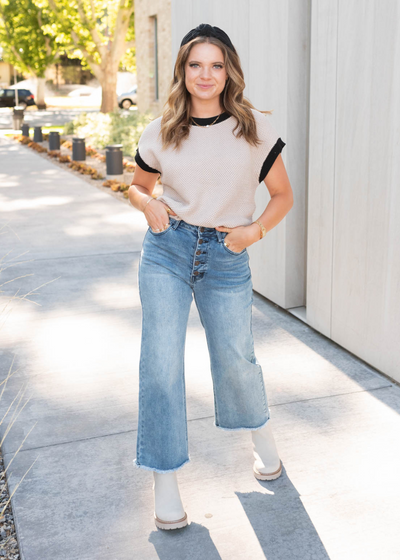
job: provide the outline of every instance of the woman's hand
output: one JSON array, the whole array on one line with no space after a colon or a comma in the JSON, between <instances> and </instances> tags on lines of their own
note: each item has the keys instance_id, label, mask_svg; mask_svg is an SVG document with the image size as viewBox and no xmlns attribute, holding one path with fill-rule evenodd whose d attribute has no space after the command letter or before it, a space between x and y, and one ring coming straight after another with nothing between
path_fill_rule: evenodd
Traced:
<instances>
[{"instance_id":1,"label":"woman's hand","mask_svg":"<svg viewBox=\"0 0 400 560\"><path fill-rule=\"evenodd\" d=\"M260 239L260 229L257 223L253 223L248 226L239 226L232 228L221 226L215 227L216 230L229 233L225 237L224 241L231 251L239 253Z\"/></svg>"},{"instance_id":2,"label":"woman's hand","mask_svg":"<svg viewBox=\"0 0 400 560\"><path fill-rule=\"evenodd\" d=\"M169 227L169 215L167 209L172 216L177 214L171 209L165 203L154 198L154 199L147 203L144 209L144 213L148 224L153 231L156 232L162 231Z\"/></svg>"}]
</instances>

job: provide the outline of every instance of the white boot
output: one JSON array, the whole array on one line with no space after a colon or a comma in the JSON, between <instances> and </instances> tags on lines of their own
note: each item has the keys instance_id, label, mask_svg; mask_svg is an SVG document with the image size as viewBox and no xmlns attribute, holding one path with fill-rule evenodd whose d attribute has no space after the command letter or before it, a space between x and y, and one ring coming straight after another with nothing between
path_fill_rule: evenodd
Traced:
<instances>
[{"instance_id":1,"label":"white boot","mask_svg":"<svg viewBox=\"0 0 400 560\"><path fill-rule=\"evenodd\" d=\"M154 479L153 486L155 505L155 510L154 514L156 526L162 529L175 529L185 527L188 523L187 515L184 510L179 491L176 472L164 473L158 473L153 470Z\"/></svg>"},{"instance_id":2,"label":"white boot","mask_svg":"<svg viewBox=\"0 0 400 560\"><path fill-rule=\"evenodd\" d=\"M260 480L273 480L279 477L282 472L282 465L271 428L271 420L270 419L262 429L252 431L253 453L255 460L253 468L255 477Z\"/></svg>"}]
</instances>

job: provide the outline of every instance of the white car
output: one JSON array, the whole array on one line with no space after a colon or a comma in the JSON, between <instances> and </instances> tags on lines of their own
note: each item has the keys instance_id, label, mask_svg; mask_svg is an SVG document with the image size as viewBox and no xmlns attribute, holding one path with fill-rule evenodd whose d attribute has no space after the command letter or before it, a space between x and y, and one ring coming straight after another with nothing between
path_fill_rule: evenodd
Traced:
<instances>
[{"instance_id":1,"label":"white car","mask_svg":"<svg viewBox=\"0 0 400 560\"><path fill-rule=\"evenodd\" d=\"M132 105L136 105L137 103L137 86L136 86L132 88L132 90L126 93L123 93L118 96L118 104L121 108L125 109L129 109Z\"/></svg>"},{"instance_id":2,"label":"white car","mask_svg":"<svg viewBox=\"0 0 400 560\"><path fill-rule=\"evenodd\" d=\"M70 97L74 97L89 96L96 92L96 88L91 87L85 85L71 91L68 95Z\"/></svg>"}]
</instances>

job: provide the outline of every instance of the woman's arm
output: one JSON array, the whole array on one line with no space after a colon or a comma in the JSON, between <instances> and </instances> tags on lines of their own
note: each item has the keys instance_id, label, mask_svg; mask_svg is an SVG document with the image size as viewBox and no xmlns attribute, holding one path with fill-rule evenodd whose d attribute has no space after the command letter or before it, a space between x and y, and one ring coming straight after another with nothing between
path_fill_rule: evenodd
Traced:
<instances>
[{"instance_id":1,"label":"woman's arm","mask_svg":"<svg viewBox=\"0 0 400 560\"><path fill-rule=\"evenodd\" d=\"M293 206L293 194L289 179L285 168L281 154L279 154L264 180L270 194L271 199L264 211L258 219L263 224L268 232L272 229L283 219ZM235 228L217 227L218 231L226 231L230 233L225 238L225 242L229 243L229 248L235 252L239 252L260 239L260 227L256 222L248 226L240 226Z\"/></svg>"},{"instance_id":2,"label":"woman's arm","mask_svg":"<svg viewBox=\"0 0 400 560\"><path fill-rule=\"evenodd\" d=\"M283 219L293 206L293 193L283 160L281 154L279 154L267 175L264 181L270 194L271 199L264 211L258 219L264 226L268 232L272 229ZM252 224L248 227L258 228L258 237L260 234L260 229L258 224Z\"/></svg>"},{"instance_id":3,"label":"woman's arm","mask_svg":"<svg viewBox=\"0 0 400 560\"><path fill-rule=\"evenodd\" d=\"M128 196L129 200L134 207L143 212L144 205L152 194L158 178L158 174L145 171L137 165L136 165L132 183L128 190Z\"/></svg>"},{"instance_id":4,"label":"woman's arm","mask_svg":"<svg viewBox=\"0 0 400 560\"><path fill-rule=\"evenodd\" d=\"M161 201L154 199L150 202L149 201L154 189L156 182L158 178L158 174L145 171L138 165L136 165L132 183L128 190L128 198L132 205L140 211L144 212L147 222L153 231L160 231L165 229L169 223L169 216L167 212L168 206ZM170 211L171 215L177 215L171 209Z\"/></svg>"}]
</instances>

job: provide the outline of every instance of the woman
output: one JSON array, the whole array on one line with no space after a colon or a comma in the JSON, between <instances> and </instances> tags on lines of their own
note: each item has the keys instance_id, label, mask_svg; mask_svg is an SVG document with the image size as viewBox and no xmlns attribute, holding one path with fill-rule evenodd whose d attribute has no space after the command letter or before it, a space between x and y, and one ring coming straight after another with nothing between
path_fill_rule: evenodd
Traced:
<instances>
[{"instance_id":1,"label":"woman","mask_svg":"<svg viewBox=\"0 0 400 560\"><path fill-rule=\"evenodd\" d=\"M184 347L190 304L194 297L207 338L213 383L216 426L224 430L251 430L255 461L253 469L257 479L272 480L281 475L282 467L272 433L261 367L255 356L251 326L252 284L247 247L260 240L283 219L293 205L292 191L280 153L285 144L278 136L268 116L256 110L243 95L245 85L238 55L227 34L217 27L202 23L183 38L176 62L169 97L163 115L150 123L141 136L135 158L137 164L129 195L131 204L144 213L149 226L144 239L138 275L142 312L142 336L139 374L139 412L136 466L154 472L155 526L165 529L184 527L188 522L179 493L176 471L189 461L184 370ZM262 180L270 192L271 200L257 221L253 221L255 190ZM155 199L152 194L159 173L163 183L163 195Z\"/></svg>"}]
</instances>

